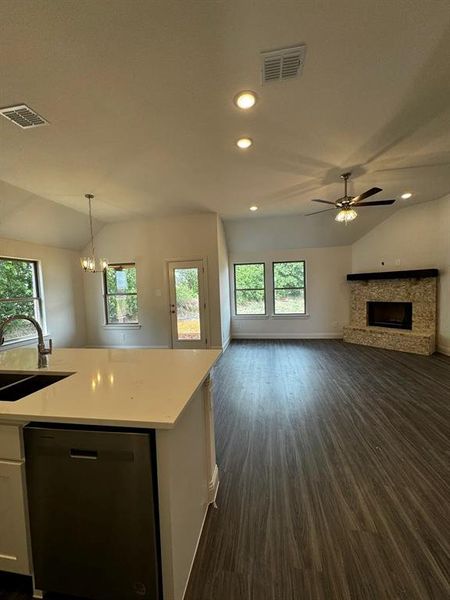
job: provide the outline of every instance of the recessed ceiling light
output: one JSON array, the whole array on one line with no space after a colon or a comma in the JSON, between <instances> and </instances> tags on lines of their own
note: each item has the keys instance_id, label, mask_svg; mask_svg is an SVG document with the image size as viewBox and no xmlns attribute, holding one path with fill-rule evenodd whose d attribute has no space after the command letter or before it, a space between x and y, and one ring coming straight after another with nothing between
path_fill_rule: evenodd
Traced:
<instances>
[{"instance_id":1,"label":"recessed ceiling light","mask_svg":"<svg viewBox=\"0 0 450 600\"><path fill-rule=\"evenodd\" d=\"M236 145L241 149L247 149L252 146L253 142L251 138L247 138L245 137L237 140Z\"/></svg>"},{"instance_id":2,"label":"recessed ceiling light","mask_svg":"<svg viewBox=\"0 0 450 600\"><path fill-rule=\"evenodd\" d=\"M234 101L237 107L243 110L247 110L251 108L255 105L256 101L256 94L252 91L241 91L235 96Z\"/></svg>"},{"instance_id":3,"label":"recessed ceiling light","mask_svg":"<svg viewBox=\"0 0 450 600\"><path fill-rule=\"evenodd\" d=\"M407 192L401 195L402 200L403 199L408 199L412 197L412 193L408 192Z\"/></svg>"},{"instance_id":4,"label":"recessed ceiling light","mask_svg":"<svg viewBox=\"0 0 450 600\"><path fill-rule=\"evenodd\" d=\"M250 211L254 212L258 210L258 206L254 205L250 207Z\"/></svg>"}]
</instances>

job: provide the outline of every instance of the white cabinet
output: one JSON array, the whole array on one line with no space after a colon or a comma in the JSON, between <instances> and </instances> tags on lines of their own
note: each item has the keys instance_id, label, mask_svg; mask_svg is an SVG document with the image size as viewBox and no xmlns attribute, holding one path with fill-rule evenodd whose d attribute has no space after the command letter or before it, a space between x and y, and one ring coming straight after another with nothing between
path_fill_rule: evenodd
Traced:
<instances>
[{"instance_id":1,"label":"white cabinet","mask_svg":"<svg viewBox=\"0 0 450 600\"><path fill-rule=\"evenodd\" d=\"M24 495L24 467L24 463L4 461L0 460L0 570L24 574L30 573L27 543L27 522L26 507Z\"/></svg>"},{"instance_id":2,"label":"white cabinet","mask_svg":"<svg viewBox=\"0 0 450 600\"><path fill-rule=\"evenodd\" d=\"M0 554L0 571L12 572L22 574L30 574L30 565L28 545L28 521L26 499L25 464L22 458L22 446L21 442L22 428L16 425L0 426Z\"/></svg>"}]
</instances>

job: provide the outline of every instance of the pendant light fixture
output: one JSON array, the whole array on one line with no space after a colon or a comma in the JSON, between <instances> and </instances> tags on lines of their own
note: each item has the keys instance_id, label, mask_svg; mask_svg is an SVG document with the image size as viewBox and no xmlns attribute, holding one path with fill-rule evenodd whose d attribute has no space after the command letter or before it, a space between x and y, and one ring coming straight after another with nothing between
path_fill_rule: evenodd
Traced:
<instances>
[{"instance_id":1,"label":"pendant light fixture","mask_svg":"<svg viewBox=\"0 0 450 600\"><path fill-rule=\"evenodd\" d=\"M85 194L85 198L88 198L89 210L90 235L91 251L90 256L82 257L80 260L82 269L86 272L94 273L97 272L101 272L108 267L108 262L104 259L99 259L99 270L97 270L97 264L95 256L94 239L93 229L92 212L92 201L94 198L94 194Z\"/></svg>"}]
</instances>

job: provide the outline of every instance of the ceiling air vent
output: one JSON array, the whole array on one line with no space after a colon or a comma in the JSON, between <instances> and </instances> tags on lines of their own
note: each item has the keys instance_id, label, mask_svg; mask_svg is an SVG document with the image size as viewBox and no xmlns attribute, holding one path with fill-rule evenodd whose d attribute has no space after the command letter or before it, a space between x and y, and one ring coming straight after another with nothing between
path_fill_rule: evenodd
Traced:
<instances>
[{"instance_id":1,"label":"ceiling air vent","mask_svg":"<svg viewBox=\"0 0 450 600\"><path fill-rule=\"evenodd\" d=\"M49 123L42 117L25 104L21 104L14 106L6 107L0 109L0 114L22 128L26 129L46 125Z\"/></svg>"},{"instance_id":2,"label":"ceiling air vent","mask_svg":"<svg viewBox=\"0 0 450 600\"><path fill-rule=\"evenodd\" d=\"M262 76L263 84L268 82L295 78L301 75L305 58L306 50L306 44L270 51L261 52L262 60Z\"/></svg>"}]
</instances>

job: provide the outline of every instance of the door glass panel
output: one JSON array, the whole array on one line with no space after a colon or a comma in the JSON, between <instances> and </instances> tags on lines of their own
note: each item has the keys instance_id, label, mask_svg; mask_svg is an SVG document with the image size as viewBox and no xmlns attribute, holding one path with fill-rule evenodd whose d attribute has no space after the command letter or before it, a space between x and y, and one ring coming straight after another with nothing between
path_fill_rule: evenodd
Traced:
<instances>
[{"instance_id":1,"label":"door glass panel","mask_svg":"<svg viewBox=\"0 0 450 600\"><path fill-rule=\"evenodd\" d=\"M177 332L177 336L178 340L201 340L200 306L199 295L199 274L197 268L175 268L174 273L176 300Z\"/></svg>"}]
</instances>

